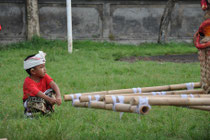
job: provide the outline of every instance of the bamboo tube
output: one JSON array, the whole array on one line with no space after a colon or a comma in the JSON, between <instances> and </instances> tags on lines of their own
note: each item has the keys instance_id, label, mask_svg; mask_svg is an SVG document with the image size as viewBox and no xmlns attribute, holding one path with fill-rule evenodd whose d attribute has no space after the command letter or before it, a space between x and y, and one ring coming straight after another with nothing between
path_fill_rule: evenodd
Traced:
<instances>
[{"instance_id":1,"label":"bamboo tube","mask_svg":"<svg viewBox=\"0 0 210 140\"><path fill-rule=\"evenodd\" d=\"M115 110L119 112L128 112L135 113L139 112L140 114L145 115L149 113L150 109L150 107L149 106L145 106L144 104L144 106L140 106L138 109L137 106L133 106L126 104L116 104L115 106Z\"/></svg>"},{"instance_id":2,"label":"bamboo tube","mask_svg":"<svg viewBox=\"0 0 210 140\"><path fill-rule=\"evenodd\" d=\"M179 84L169 85L161 86L147 87L139 88L122 89L117 90L103 91L93 92L83 93L80 95L108 95L121 94L134 93L134 89L136 90L135 92L140 92L140 93L156 91L162 91L175 90L186 89L189 87L186 85L190 83L185 83L183 84ZM71 101L72 99L72 95L74 99L78 97L75 96L78 94L67 94L69 95L64 95L64 100L67 101ZM200 82L194 82L196 83L192 83L194 84L194 88L200 88L201 86Z\"/></svg>"},{"instance_id":3,"label":"bamboo tube","mask_svg":"<svg viewBox=\"0 0 210 140\"><path fill-rule=\"evenodd\" d=\"M82 103L79 101L75 101L74 104L75 107L88 107L88 102L82 102Z\"/></svg>"},{"instance_id":4,"label":"bamboo tube","mask_svg":"<svg viewBox=\"0 0 210 140\"><path fill-rule=\"evenodd\" d=\"M132 106L129 104L116 104L115 107L115 111L120 112L136 113L138 112L143 115L148 114L148 113L150 109L148 106L142 106L138 108L136 107L138 106ZM108 110L113 110L113 104L105 104L105 109Z\"/></svg>"},{"instance_id":5,"label":"bamboo tube","mask_svg":"<svg viewBox=\"0 0 210 140\"><path fill-rule=\"evenodd\" d=\"M204 93L203 89L195 89L193 90L184 90L172 91L168 91L154 92L150 92L139 94L122 94L122 96L131 96L131 95L135 96L139 96L140 94L140 96L149 95L172 95L187 94L204 94Z\"/></svg>"},{"instance_id":6,"label":"bamboo tube","mask_svg":"<svg viewBox=\"0 0 210 140\"><path fill-rule=\"evenodd\" d=\"M120 94L118 95L125 96L132 96L130 95L135 96L154 95L154 94L158 95L159 94L171 95L182 94L204 94L204 91L201 89L195 89L193 90L182 90L174 91L158 92L152 92L137 94L132 93L128 94ZM81 94L80 98L79 96L80 102L87 102L89 101L89 97L87 96L91 96L91 100L96 100L96 99L95 95L90 95L84 94L86 95ZM72 99L73 98L69 95L64 95L64 100L67 101L71 101ZM100 96L99 101L103 101L105 96L106 95L98 95ZM74 96L76 98L77 98L75 94Z\"/></svg>"},{"instance_id":7,"label":"bamboo tube","mask_svg":"<svg viewBox=\"0 0 210 140\"><path fill-rule=\"evenodd\" d=\"M143 97L154 98L170 98L168 99L173 98L195 98L193 97L198 98L210 98L210 95L197 94L191 95L184 94L182 95L144 95L132 96L134 95L127 96L129 95L125 96L124 97L123 103L128 104L129 104L131 99L134 98L142 97L143 99ZM113 99L111 95L106 95L104 99L104 101L107 105L108 104L114 103ZM120 102L119 98L118 97L117 95L116 97L116 102Z\"/></svg>"},{"instance_id":8,"label":"bamboo tube","mask_svg":"<svg viewBox=\"0 0 210 140\"><path fill-rule=\"evenodd\" d=\"M92 108L101 109L105 109L105 105L107 105L103 102L98 102L94 101L90 103L90 107Z\"/></svg>"},{"instance_id":9,"label":"bamboo tube","mask_svg":"<svg viewBox=\"0 0 210 140\"><path fill-rule=\"evenodd\" d=\"M86 95L84 96L93 95L106 95L107 91L101 91L99 92L92 92L92 94L86 93L79 94L81 93L74 94L70 94L64 95L64 100L67 101L72 101L72 95L74 99L79 98L81 96Z\"/></svg>"},{"instance_id":10,"label":"bamboo tube","mask_svg":"<svg viewBox=\"0 0 210 140\"><path fill-rule=\"evenodd\" d=\"M115 107L115 111L119 112L123 112L136 113L139 111L141 113L139 114L145 115L143 114L148 114L148 113L150 109L148 106L142 106L139 108L136 107L138 106L132 106L129 104L116 104ZM98 102L94 101L90 103L90 108L99 109L113 110L113 104L106 104L103 102ZM86 107L87 109L88 105L88 102L82 102L82 103L78 101L75 101L74 106L77 107ZM138 111L137 110L138 108Z\"/></svg>"},{"instance_id":11,"label":"bamboo tube","mask_svg":"<svg viewBox=\"0 0 210 140\"><path fill-rule=\"evenodd\" d=\"M132 106L128 104L118 104L115 106L116 110L116 111L121 112L129 112L136 113L137 111L137 106ZM113 104L106 104L103 102L92 102L91 104L91 108L100 109L112 110ZM210 111L210 106L188 106L188 108L193 109L203 110L206 111ZM140 114L144 115L149 113L150 108L147 106L141 106L139 109ZM77 107L86 107L87 109L88 105L88 102L82 102L82 103L78 101L75 101L74 106Z\"/></svg>"},{"instance_id":12,"label":"bamboo tube","mask_svg":"<svg viewBox=\"0 0 210 140\"><path fill-rule=\"evenodd\" d=\"M93 96L89 95L87 96L85 95L79 97L80 102L89 102L90 101L89 97L90 97L92 102L94 100L103 101L105 96L103 95L99 95L98 100L96 96L92 95Z\"/></svg>"},{"instance_id":13,"label":"bamboo tube","mask_svg":"<svg viewBox=\"0 0 210 140\"><path fill-rule=\"evenodd\" d=\"M139 94L125 94L115 95L118 96L148 96L163 95L175 95L179 94L177 95L182 94L202 94L205 92L201 89L197 89L199 90L186 90L176 91L160 92L151 92ZM83 95L79 97L80 102L89 102L90 99L89 98L90 96L91 100L97 100L96 96L94 95ZM100 95L99 94L100 98L98 98L98 101L103 101L105 99L105 95Z\"/></svg>"},{"instance_id":14,"label":"bamboo tube","mask_svg":"<svg viewBox=\"0 0 210 140\"><path fill-rule=\"evenodd\" d=\"M147 97L149 105L167 105L184 106L201 106L205 105L206 106L210 105L210 98L153 98ZM133 97L130 102L131 105L138 105L139 103L139 98L137 97Z\"/></svg>"}]
</instances>

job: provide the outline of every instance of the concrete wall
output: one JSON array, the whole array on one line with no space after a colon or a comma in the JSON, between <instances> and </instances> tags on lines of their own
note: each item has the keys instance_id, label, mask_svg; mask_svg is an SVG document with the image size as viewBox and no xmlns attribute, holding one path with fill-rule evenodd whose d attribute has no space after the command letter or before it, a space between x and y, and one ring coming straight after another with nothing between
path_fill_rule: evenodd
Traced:
<instances>
[{"instance_id":1,"label":"concrete wall","mask_svg":"<svg viewBox=\"0 0 210 140\"><path fill-rule=\"evenodd\" d=\"M137 44L143 42L157 42L160 21L167 0L101 0L72 0L73 39L81 39L102 40L115 41L123 43L133 43ZM193 34L194 34L203 20L203 16L204 14L200 7L200 1L196 0L179 0L173 12L172 21L169 28L169 34L168 39L174 41L192 41ZM16 42L17 41L26 39L26 28L25 5L24 0L0 0L0 23L3 29L0 32L0 43ZM66 39L67 30L66 23L66 7L65 0L39 0L39 12L41 36L48 39Z\"/></svg>"}]
</instances>

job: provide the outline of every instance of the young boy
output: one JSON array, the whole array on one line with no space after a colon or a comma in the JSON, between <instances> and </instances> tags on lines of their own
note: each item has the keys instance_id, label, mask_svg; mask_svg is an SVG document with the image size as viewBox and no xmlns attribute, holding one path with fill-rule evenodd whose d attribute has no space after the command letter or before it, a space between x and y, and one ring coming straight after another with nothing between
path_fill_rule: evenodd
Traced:
<instances>
[{"instance_id":1,"label":"young boy","mask_svg":"<svg viewBox=\"0 0 210 140\"><path fill-rule=\"evenodd\" d=\"M34 111L35 112L41 112L44 114L48 113L52 111L53 111L53 105L55 104L60 105L62 101L61 100L61 96L59 88L57 85L50 76L46 73L45 62L46 62L45 58L46 54L44 52L40 51L39 52L39 53L35 55L31 55L27 57L24 61L24 68L29 75L29 77L26 77L23 86L23 101L25 110L24 113L27 117L33 116ZM55 96L53 95L55 92ZM54 93L51 92L54 91Z\"/></svg>"}]
</instances>

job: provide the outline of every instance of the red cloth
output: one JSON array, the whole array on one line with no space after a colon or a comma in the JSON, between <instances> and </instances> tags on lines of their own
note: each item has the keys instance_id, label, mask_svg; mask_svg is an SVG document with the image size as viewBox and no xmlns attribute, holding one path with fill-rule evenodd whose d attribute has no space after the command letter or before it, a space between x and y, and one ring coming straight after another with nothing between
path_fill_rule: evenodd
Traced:
<instances>
[{"instance_id":1,"label":"red cloth","mask_svg":"<svg viewBox=\"0 0 210 140\"><path fill-rule=\"evenodd\" d=\"M201 35L202 34L204 34L206 27L210 26L210 19L208 19L203 22L201 24L198 30L195 34L194 37L194 45L197 46L195 47L199 49L203 49L209 47L210 47L210 42L202 43L200 43Z\"/></svg>"},{"instance_id":2,"label":"red cloth","mask_svg":"<svg viewBox=\"0 0 210 140\"><path fill-rule=\"evenodd\" d=\"M49 84L50 84L51 80L52 82L53 80L48 74L44 74L46 75L42 78L40 80L38 83L31 79L32 78L27 77L24 82L23 87L23 100L25 100L30 96L36 96L39 91L44 92L48 89L51 88Z\"/></svg>"}]
</instances>

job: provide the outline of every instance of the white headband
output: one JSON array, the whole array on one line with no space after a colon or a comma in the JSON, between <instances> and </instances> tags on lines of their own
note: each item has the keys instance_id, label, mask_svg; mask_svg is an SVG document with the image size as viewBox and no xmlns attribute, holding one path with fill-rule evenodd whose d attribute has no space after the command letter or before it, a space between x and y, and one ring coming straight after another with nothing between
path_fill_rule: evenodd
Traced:
<instances>
[{"instance_id":1,"label":"white headband","mask_svg":"<svg viewBox=\"0 0 210 140\"><path fill-rule=\"evenodd\" d=\"M39 53L32 57L31 57L25 61L24 62L24 69L26 70L33 67L37 66L41 64L43 64L47 61L45 59L46 53L42 52L44 51L39 51Z\"/></svg>"}]
</instances>

